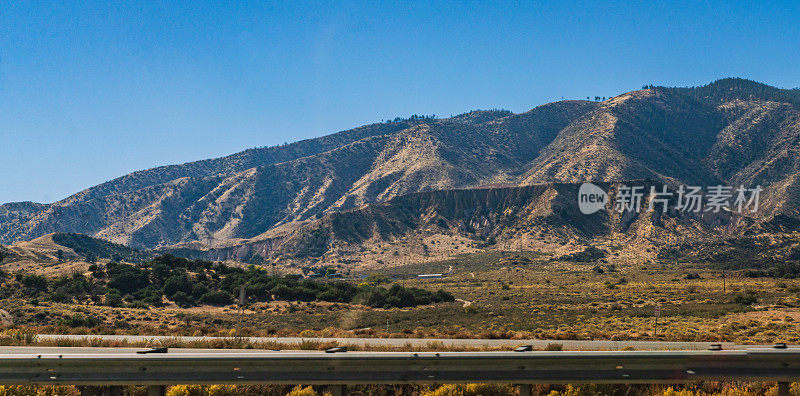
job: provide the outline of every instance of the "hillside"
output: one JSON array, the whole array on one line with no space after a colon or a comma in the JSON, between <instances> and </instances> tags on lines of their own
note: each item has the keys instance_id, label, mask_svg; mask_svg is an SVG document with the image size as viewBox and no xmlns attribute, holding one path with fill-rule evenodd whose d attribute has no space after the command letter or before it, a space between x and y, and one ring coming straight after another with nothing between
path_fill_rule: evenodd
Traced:
<instances>
[{"instance_id":1,"label":"hillside","mask_svg":"<svg viewBox=\"0 0 800 396\"><path fill-rule=\"evenodd\" d=\"M525 114L500 118L513 127L529 126L527 133L501 134L473 126L472 122L492 123L493 115L508 115L504 112L484 112L435 121L425 120L412 122L410 126L403 122L385 128L405 128L395 132L369 136L320 153L278 163L270 163L230 174L217 174L203 177L185 176L132 191L104 195L91 189L54 204L18 209L19 204L5 205L0 209L0 234L6 243L52 232L78 232L137 247L149 248L191 241L211 243L255 236L283 223L314 218L328 211L352 208L365 203L379 201L411 192L513 181L515 174L521 173L520 165L528 162L536 153L519 150L526 143L540 144L540 136L553 135L575 115L595 106L591 103L566 102L543 106ZM115 189L119 192L127 184L120 181ZM471 131L469 136L460 135L459 131ZM494 128L509 128L504 122ZM157 169L150 172L163 176Z\"/></svg>"},{"instance_id":2,"label":"hillside","mask_svg":"<svg viewBox=\"0 0 800 396\"><path fill-rule=\"evenodd\" d=\"M80 233L139 248L189 247L206 251L213 246L226 252L235 247L282 242L287 248L266 250L285 253L314 243L289 244L290 234L313 224L320 230L354 226L350 221L334 226L334 221L361 213L361 227L375 227L385 221L388 232L407 236L410 218L429 216L429 212L403 212L393 207L427 196L460 196L453 204L443 201L434 212L447 221L446 212L474 210L474 198L493 190L494 194L526 195L520 217L537 218L532 196L558 187L525 187L515 193L501 189L463 190L486 186L525 186L552 183L612 182L640 179L697 185L763 185L762 208L751 221L766 224L776 215L798 217L800 160L800 110L797 90L784 90L741 79L726 79L698 88L653 87L620 95L602 102L564 101L543 105L521 114L498 111L478 111L446 119L412 119L376 124L283 146L253 149L226 157L156 168L127 175L84 191L53 204L13 203L0 206L0 241L7 244L56 232ZM547 222L537 225L539 232L584 237L588 231L609 233L609 223L594 224L590 230L575 226L570 218L546 216ZM437 233L455 235L470 222L462 219L452 223L420 223L413 227L441 227ZM658 225L643 234L664 232L679 235L694 229L662 231ZM505 230L490 232L496 241L513 237ZM308 247L315 254L330 254L330 245L322 249ZM334 238L355 246L353 241L338 235ZM749 228L736 226L732 232L744 232ZM353 230L353 235L364 234L367 228ZM390 216L380 211L398 210ZM408 205L428 209L427 204Z\"/></svg>"},{"instance_id":3,"label":"hillside","mask_svg":"<svg viewBox=\"0 0 800 396\"><path fill-rule=\"evenodd\" d=\"M350 265L372 267L393 266L439 259L486 249L536 251L560 255L594 245L610 247L626 256L655 259L664 246L676 246L719 240L744 233L755 225L750 219L734 214L695 214L676 210L673 201L668 212L632 212L602 211L589 215L581 214L575 202L579 184L549 183L530 186L429 191L395 197L383 203L367 205L357 209L330 213L317 220L295 224L291 227L279 227L255 238L235 241L228 246L205 249L189 246L165 250L177 255L214 260L226 260L303 265L310 262L327 265ZM614 199L622 183L599 183ZM623 184L641 186L646 189L657 184L654 180L631 180Z\"/></svg>"},{"instance_id":4,"label":"hillside","mask_svg":"<svg viewBox=\"0 0 800 396\"><path fill-rule=\"evenodd\" d=\"M8 272L31 271L50 274L80 272L86 271L90 264L102 260L112 260L120 262L139 262L153 256L148 252L140 251L121 245L79 234L61 233L53 233L36 238L30 241L22 241L9 246L0 246L0 269Z\"/></svg>"}]
</instances>

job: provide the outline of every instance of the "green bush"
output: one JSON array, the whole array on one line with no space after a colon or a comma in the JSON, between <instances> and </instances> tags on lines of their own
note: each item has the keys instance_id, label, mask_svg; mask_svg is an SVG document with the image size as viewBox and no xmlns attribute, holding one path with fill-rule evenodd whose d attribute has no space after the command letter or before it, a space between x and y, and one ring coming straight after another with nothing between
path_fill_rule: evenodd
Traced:
<instances>
[{"instance_id":1,"label":"green bush","mask_svg":"<svg viewBox=\"0 0 800 396\"><path fill-rule=\"evenodd\" d=\"M378 285L386 283L389 283L389 278L385 275L384 274L379 272L374 272L376 273L370 273L364 280L364 281L373 285Z\"/></svg>"},{"instance_id":2,"label":"green bush","mask_svg":"<svg viewBox=\"0 0 800 396\"><path fill-rule=\"evenodd\" d=\"M94 327L102 324L102 320L92 315L86 316L82 314L78 313L70 317L64 319L59 323L70 327Z\"/></svg>"},{"instance_id":3,"label":"green bush","mask_svg":"<svg viewBox=\"0 0 800 396\"><path fill-rule=\"evenodd\" d=\"M169 297L174 300L174 295L179 292L183 293L187 296L192 294L193 285L191 281L185 273L180 275L174 275L168 278L164 283L163 290L163 294Z\"/></svg>"},{"instance_id":4,"label":"green bush","mask_svg":"<svg viewBox=\"0 0 800 396\"><path fill-rule=\"evenodd\" d=\"M733 303L744 305L752 305L758 302L758 298L755 291L748 291L743 293L736 294L733 298Z\"/></svg>"},{"instance_id":5,"label":"green bush","mask_svg":"<svg viewBox=\"0 0 800 396\"><path fill-rule=\"evenodd\" d=\"M109 263L106 268L107 273L109 278L108 283L108 287L118 290L122 294L133 293L150 285L148 270L125 264Z\"/></svg>"},{"instance_id":6,"label":"green bush","mask_svg":"<svg viewBox=\"0 0 800 396\"><path fill-rule=\"evenodd\" d=\"M233 298L230 294L223 291L213 291L205 294L199 299L199 303L218 306L222 306L227 305L233 302Z\"/></svg>"},{"instance_id":7,"label":"green bush","mask_svg":"<svg viewBox=\"0 0 800 396\"><path fill-rule=\"evenodd\" d=\"M593 246L589 246L582 251L562 256L558 259L563 261L584 262L595 262L603 258L605 258L608 252L602 249L597 248Z\"/></svg>"},{"instance_id":8,"label":"green bush","mask_svg":"<svg viewBox=\"0 0 800 396\"><path fill-rule=\"evenodd\" d=\"M106 296L105 300L106 304L107 305L111 307L121 307L123 303L123 300L119 293L115 292L109 292Z\"/></svg>"},{"instance_id":9,"label":"green bush","mask_svg":"<svg viewBox=\"0 0 800 396\"><path fill-rule=\"evenodd\" d=\"M189 307L194 305L194 301L192 297L181 291L174 293L171 297L172 301L176 303L180 308Z\"/></svg>"},{"instance_id":10,"label":"green bush","mask_svg":"<svg viewBox=\"0 0 800 396\"><path fill-rule=\"evenodd\" d=\"M23 287L27 288L29 292L34 293L45 291L47 290L48 284L47 278L43 276L34 274L17 274L17 280Z\"/></svg>"},{"instance_id":11,"label":"green bush","mask_svg":"<svg viewBox=\"0 0 800 396\"><path fill-rule=\"evenodd\" d=\"M18 273L15 279L19 287L31 296L50 291L50 299L58 302L83 301L90 297L98 304L101 300L98 296L106 295L104 304L116 307L126 305L133 308L163 307L165 298L171 300L181 307L188 307L200 304L223 306L231 304L243 285L249 300L265 302L275 299L289 301L323 301L341 303L358 303L379 308L410 307L434 303L454 301L454 296L442 290L434 292L417 288L406 288L396 284L387 288L381 285L388 282L388 278L379 273L373 274L367 282L357 286L350 282L340 281L304 279L298 275L274 276L263 268L252 265L245 269L201 260L189 260L165 254L150 261L134 265L111 262L105 265L95 264L89 267L92 275L88 277L78 273L53 279L49 279L39 275ZM17 286L3 283L2 290L4 294L11 294ZM79 320L69 319L68 323L77 324Z\"/></svg>"}]
</instances>

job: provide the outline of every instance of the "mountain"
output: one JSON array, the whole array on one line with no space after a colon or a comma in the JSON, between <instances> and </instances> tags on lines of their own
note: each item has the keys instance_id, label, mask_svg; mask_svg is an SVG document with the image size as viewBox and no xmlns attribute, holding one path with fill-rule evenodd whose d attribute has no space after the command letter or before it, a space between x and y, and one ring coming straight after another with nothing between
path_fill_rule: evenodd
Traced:
<instances>
[{"instance_id":1,"label":"mountain","mask_svg":"<svg viewBox=\"0 0 800 396\"><path fill-rule=\"evenodd\" d=\"M30 241L22 241L9 246L0 246L0 270L8 272L31 271L53 274L67 274L77 271L82 272L86 271L91 263L99 259L103 259L130 262L139 262L151 257L153 253L140 251L118 244L80 234L62 233L53 233L36 238Z\"/></svg>"},{"instance_id":2,"label":"mountain","mask_svg":"<svg viewBox=\"0 0 800 396\"><path fill-rule=\"evenodd\" d=\"M575 202L580 184L547 183L538 185L515 187L495 187L426 191L399 196L382 203L366 205L356 209L329 213L319 219L276 228L254 238L210 249L197 249L190 246L166 250L177 255L211 260L258 261L274 261L282 263L299 263L312 259L328 264L390 265L448 257L456 253L469 253L483 249L556 251L560 247L565 252L588 244L625 245L634 250L651 249L653 258L658 253L657 246L686 244L693 241L722 238L730 235L733 228L753 226L747 218L728 213L710 214L685 213L675 210L673 202L668 213L600 211L591 215L582 215ZM618 193L621 183L598 183L613 198ZM653 180L632 180L623 183L648 188L661 184Z\"/></svg>"},{"instance_id":3,"label":"mountain","mask_svg":"<svg viewBox=\"0 0 800 396\"><path fill-rule=\"evenodd\" d=\"M695 185L762 185L762 210L747 221L734 221L734 232L746 232L759 224L768 224L776 216L798 217L800 179L800 91L779 89L744 79L723 79L702 87L686 88L649 87L601 101L563 101L546 104L517 115L506 111L476 111L445 119L418 118L375 124L287 145L253 149L221 158L144 170L98 185L53 204L13 203L0 206L0 241L7 244L56 232L81 233L138 248L178 248L201 252L240 252L231 256L297 254L306 245L317 255L333 253L338 240L352 247L358 244L335 232L359 219L361 227L391 230L392 235L408 237L414 227L439 227L438 233L452 235L472 220L444 216L448 211L469 211L469 205L457 206L483 194L509 195L499 201L526 195L525 211L547 206L537 194L564 194L558 186L593 181L610 183L636 179ZM550 217L539 226L542 231L563 229L565 238L585 236L588 231L575 226L569 218ZM400 208L411 200L437 196L453 196L452 208L446 199L435 206L423 205L402 215ZM442 219L443 223L409 223L414 216ZM323 248L303 238L326 238L335 235ZM678 235L698 228L687 224L667 233ZM711 236L723 232L712 228L698 231ZM507 238L507 231L494 231L493 238ZM609 235L609 223L597 226ZM366 234L366 229L354 229L354 235ZM271 244L285 248L264 248Z\"/></svg>"}]
</instances>

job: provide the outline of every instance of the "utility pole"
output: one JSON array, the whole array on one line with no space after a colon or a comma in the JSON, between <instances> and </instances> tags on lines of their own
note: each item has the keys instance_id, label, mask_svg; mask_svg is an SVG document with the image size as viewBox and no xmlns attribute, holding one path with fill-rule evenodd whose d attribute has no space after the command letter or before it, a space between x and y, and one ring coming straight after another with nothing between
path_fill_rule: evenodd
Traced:
<instances>
[{"instance_id":1,"label":"utility pole","mask_svg":"<svg viewBox=\"0 0 800 396\"><path fill-rule=\"evenodd\" d=\"M246 287L244 284L240 286L239 301L238 303L239 307L238 318L238 322L237 326L239 335L241 338L242 331L241 326L242 328L242 321L243 311L246 299Z\"/></svg>"},{"instance_id":2,"label":"utility pole","mask_svg":"<svg viewBox=\"0 0 800 396\"><path fill-rule=\"evenodd\" d=\"M404 257L406 256L401 255L399 261L400 259L401 268L404 263ZM404 289L406 285L405 282L405 276L403 276L402 279L402 286ZM388 319L387 321L387 329L388 327Z\"/></svg>"},{"instance_id":3,"label":"utility pole","mask_svg":"<svg viewBox=\"0 0 800 396\"><path fill-rule=\"evenodd\" d=\"M723 267L722 272L723 290L723 294L726 294L726 281L725 270Z\"/></svg>"},{"instance_id":4,"label":"utility pole","mask_svg":"<svg viewBox=\"0 0 800 396\"><path fill-rule=\"evenodd\" d=\"M658 315L655 315L654 333L654 337L656 340L658 336L657 335L658 317Z\"/></svg>"},{"instance_id":5,"label":"utility pole","mask_svg":"<svg viewBox=\"0 0 800 396\"><path fill-rule=\"evenodd\" d=\"M658 339L657 338L658 323L658 319L661 313L661 307L660 303L656 303L656 304L654 308L654 321L655 319L654 328L654 338Z\"/></svg>"}]
</instances>

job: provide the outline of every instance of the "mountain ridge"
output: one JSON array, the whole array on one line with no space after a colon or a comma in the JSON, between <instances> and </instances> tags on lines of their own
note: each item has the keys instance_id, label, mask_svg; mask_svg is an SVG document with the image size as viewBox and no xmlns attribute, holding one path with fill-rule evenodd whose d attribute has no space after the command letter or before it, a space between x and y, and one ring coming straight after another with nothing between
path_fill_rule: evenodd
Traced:
<instances>
[{"instance_id":1,"label":"mountain ridge","mask_svg":"<svg viewBox=\"0 0 800 396\"><path fill-rule=\"evenodd\" d=\"M90 188L53 204L15 203L0 205L0 242L7 244L55 232L80 233L143 249L164 248L197 242L208 247L229 245L231 241L248 240L283 226L322 219L329 215L426 191L475 188L488 185L522 186L549 183L611 182L647 178L670 184L764 184L763 210L755 219L764 223L776 215L797 216L800 205L800 152L800 90L785 90L742 79L722 79L702 87L684 88L654 87L622 94L602 102L562 101L545 104L518 115L505 111L476 111L445 119L417 118L374 124L281 146L251 149L225 157L139 171Z\"/></svg>"}]
</instances>

